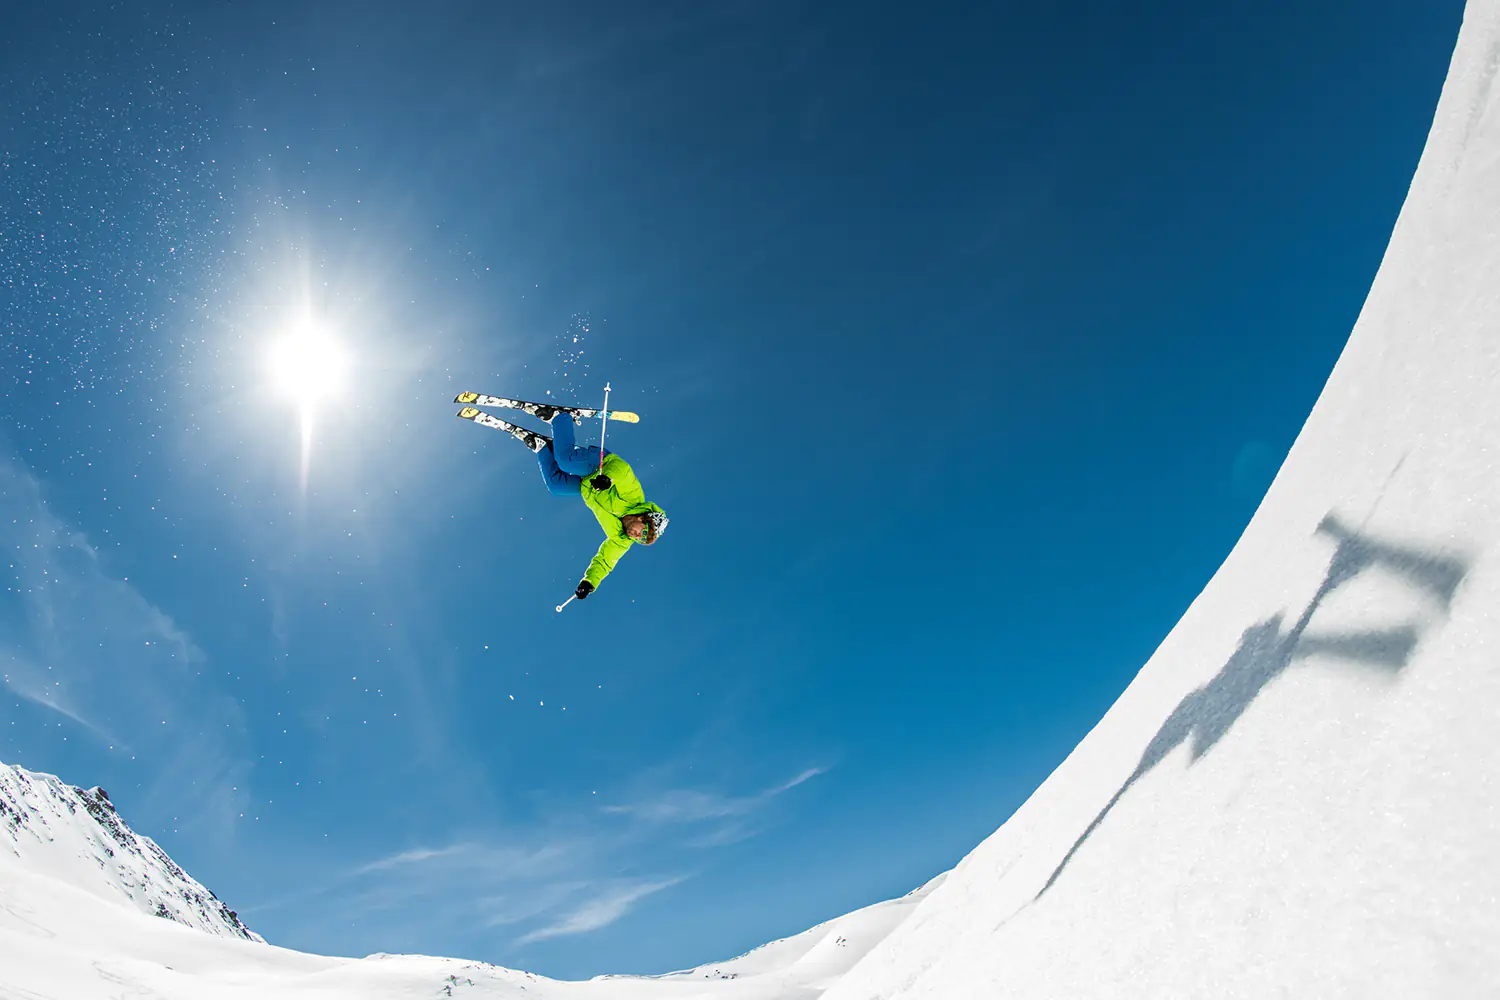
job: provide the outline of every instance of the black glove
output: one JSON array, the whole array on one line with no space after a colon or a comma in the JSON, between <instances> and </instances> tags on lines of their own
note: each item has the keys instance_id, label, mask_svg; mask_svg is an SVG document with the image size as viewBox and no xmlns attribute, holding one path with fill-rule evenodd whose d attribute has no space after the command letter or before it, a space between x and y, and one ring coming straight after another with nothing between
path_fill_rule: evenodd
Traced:
<instances>
[{"instance_id":1,"label":"black glove","mask_svg":"<svg viewBox=\"0 0 1500 1000\"><path fill-rule=\"evenodd\" d=\"M594 589L594 585L585 579L578 584L575 590L575 597L581 600L587 598Z\"/></svg>"},{"instance_id":2,"label":"black glove","mask_svg":"<svg viewBox=\"0 0 1500 1000\"><path fill-rule=\"evenodd\" d=\"M612 481L610 477L601 473L590 479L590 484L592 488L598 491L604 491L610 489L612 485Z\"/></svg>"}]
</instances>

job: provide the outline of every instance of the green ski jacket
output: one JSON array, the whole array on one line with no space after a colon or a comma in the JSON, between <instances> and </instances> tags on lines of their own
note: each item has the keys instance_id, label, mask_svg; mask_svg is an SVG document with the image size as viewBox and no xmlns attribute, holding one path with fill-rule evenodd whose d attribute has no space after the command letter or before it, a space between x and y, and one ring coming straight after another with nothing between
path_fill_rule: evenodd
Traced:
<instances>
[{"instance_id":1,"label":"green ski jacket","mask_svg":"<svg viewBox=\"0 0 1500 1000\"><path fill-rule=\"evenodd\" d=\"M613 483L607 490L596 490L590 484L593 476L583 477L581 491L583 500L594 514L606 536L589 565L584 578L596 588L635 542L624 531L620 518L627 515L663 511L660 507L645 500L643 489L631 466L617 455L612 453L605 456L602 471Z\"/></svg>"}]
</instances>

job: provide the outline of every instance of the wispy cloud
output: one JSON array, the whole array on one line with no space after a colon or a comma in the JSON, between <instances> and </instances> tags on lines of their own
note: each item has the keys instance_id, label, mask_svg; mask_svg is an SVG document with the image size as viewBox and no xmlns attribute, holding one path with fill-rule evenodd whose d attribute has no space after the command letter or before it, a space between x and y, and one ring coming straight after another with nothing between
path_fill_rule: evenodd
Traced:
<instances>
[{"instance_id":1,"label":"wispy cloud","mask_svg":"<svg viewBox=\"0 0 1500 1000\"><path fill-rule=\"evenodd\" d=\"M413 947L405 914L427 913L423 934L442 924L448 933L460 928L512 928L503 934L513 947L605 927L624 916L638 899L683 881L684 875L657 875L627 881L606 873L622 845L603 830L580 835L515 831L502 837L515 842L484 842L474 840L437 847L422 846L393 853L334 875L325 883L290 896L240 909L248 917L274 910L314 914L323 922L331 910L345 911L364 923L381 913L394 915L390 929L397 947ZM315 907L305 905L314 897L323 901Z\"/></svg>"},{"instance_id":2,"label":"wispy cloud","mask_svg":"<svg viewBox=\"0 0 1500 1000\"><path fill-rule=\"evenodd\" d=\"M560 920L531 932L520 938L518 943L527 944L552 938L595 931L614 923L639 901L645 897L680 883L684 878L680 877L660 881L631 883L614 886L586 901Z\"/></svg>"},{"instance_id":3,"label":"wispy cloud","mask_svg":"<svg viewBox=\"0 0 1500 1000\"><path fill-rule=\"evenodd\" d=\"M446 848L438 849L421 848L405 851L382 858L356 869L354 875L360 875L412 866L437 859L452 858L462 856L469 849L467 845L454 845Z\"/></svg>"},{"instance_id":4,"label":"wispy cloud","mask_svg":"<svg viewBox=\"0 0 1500 1000\"><path fill-rule=\"evenodd\" d=\"M682 869L683 847L704 850L726 846L756 835L762 828L760 814L778 797L826 772L824 767L812 767L752 794L735 795L704 789L669 789L641 794L635 802L555 816L536 826L498 829L447 844L412 846L348 868L317 887L285 898L240 908L248 916L272 910L306 911L326 923L330 910L346 911L355 920L367 921L375 914L426 913L424 933L433 931L435 923L468 928L506 928L508 947L520 948L558 938L598 931L626 918L643 899L689 881L694 873ZM410 935L398 920L391 928L392 935ZM324 899L316 908L302 905L313 896ZM402 939L401 948L420 944ZM650 779L659 784L660 771Z\"/></svg>"},{"instance_id":5,"label":"wispy cloud","mask_svg":"<svg viewBox=\"0 0 1500 1000\"><path fill-rule=\"evenodd\" d=\"M363 909L420 906L425 899L445 899L451 902L477 904L484 910L506 898L500 894L517 886L534 887L549 880L565 879L573 861L574 846L566 842L545 843L535 848L464 841L440 848L420 847L397 852L329 876L327 880L285 896L241 908L249 915L300 905L316 897L341 897ZM541 912L533 908L529 916ZM490 920L502 924L509 920Z\"/></svg>"},{"instance_id":6,"label":"wispy cloud","mask_svg":"<svg viewBox=\"0 0 1500 1000\"><path fill-rule=\"evenodd\" d=\"M798 786L813 778L826 773L827 769L822 767L815 767L806 769L794 777L762 794L763 799L778 795Z\"/></svg>"},{"instance_id":7,"label":"wispy cloud","mask_svg":"<svg viewBox=\"0 0 1500 1000\"><path fill-rule=\"evenodd\" d=\"M247 765L244 718L233 700L208 686L200 677L205 656L178 625L127 581L112 575L84 535L48 510L40 483L18 459L0 449L0 542L9 557L10 577L0 597L0 680L16 695L78 723L123 760L136 760L148 792L143 812L224 823L239 810Z\"/></svg>"},{"instance_id":8,"label":"wispy cloud","mask_svg":"<svg viewBox=\"0 0 1500 1000\"><path fill-rule=\"evenodd\" d=\"M826 772L826 768L816 767L807 769L790 779L753 795L733 796L693 789L669 789L633 803L605 806L605 812L632 816L643 821L660 824L691 823L745 816L768 804L774 798Z\"/></svg>"},{"instance_id":9,"label":"wispy cloud","mask_svg":"<svg viewBox=\"0 0 1500 1000\"><path fill-rule=\"evenodd\" d=\"M379 872L392 872L424 879L432 878L435 872L444 871L465 877L513 878L518 876L544 874L566 864L574 850L567 842L546 843L534 848L476 843L471 842L451 845L443 848L418 848L400 852L359 867L353 874L364 875Z\"/></svg>"},{"instance_id":10,"label":"wispy cloud","mask_svg":"<svg viewBox=\"0 0 1500 1000\"><path fill-rule=\"evenodd\" d=\"M50 670L39 666L13 649L0 649L0 677L11 691L26 700L53 710L85 728L106 745L124 745L125 741L109 732L82 715L62 689L60 680L49 679Z\"/></svg>"}]
</instances>

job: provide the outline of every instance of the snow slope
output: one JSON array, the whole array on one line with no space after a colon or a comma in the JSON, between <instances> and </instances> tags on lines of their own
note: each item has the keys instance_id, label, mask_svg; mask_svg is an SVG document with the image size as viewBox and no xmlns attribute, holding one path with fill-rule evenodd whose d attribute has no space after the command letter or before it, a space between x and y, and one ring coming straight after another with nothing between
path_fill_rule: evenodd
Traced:
<instances>
[{"instance_id":1,"label":"snow slope","mask_svg":"<svg viewBox=\"0 0 1500 1000\"><path fill-rule=\"evenodd\" d=\"M895 929L923 899L946 879L946 872L899 899L884 901L820 924L798 935L771 942L734 959L655 977L599 977L603 979L643 978L665 983L705 980L753 980L761 991L754 995L793 998L802 996L815 997L839 980L857 961ZM773 990L765 989L772 984L780 984Z\"/></svg>"},{"instance_id":2,"label":"snow slope","mask_svg":"<svg viewBox=\"0 0 1500 1000\"><path fill-rule=\"evenodd\" d=\"M1471 0L1429 140L1385 258L1350 341L1266 499L1222 568L1103 720L1012 818L968 857L892 936L827 994L825 1000L1139 997L1500 998L1500 435L1500 0Z\"/></svg>"}]
</instances>

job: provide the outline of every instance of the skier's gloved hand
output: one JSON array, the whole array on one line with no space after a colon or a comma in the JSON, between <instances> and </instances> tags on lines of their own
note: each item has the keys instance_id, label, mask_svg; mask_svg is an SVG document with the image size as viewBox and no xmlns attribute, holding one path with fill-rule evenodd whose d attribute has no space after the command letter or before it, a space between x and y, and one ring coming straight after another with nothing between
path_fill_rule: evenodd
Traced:
<instances>
[{"instance_id":1,"label":"skier's gloved hand","mask_svg":"<svg viewBox=\"0 0 1500 1000\"><path fill-rule=\"evenodd\" d=\"M587 598L594 589L594 585L585 579L580 582L575 590L575 597L580 600Z\"/></svg>"},{"instance_id":2,"label":"skier's gloved hand","mask_svg":"<svg viewBox=\"0 0 1500 1000\"><path fill-rule=\"evenodd\" d=\"M590 484L592 488L598 491L604 491L610 489L612 485L612 479L607 475L601 473L590 479Z\"/></svg>"}]
</instances>

